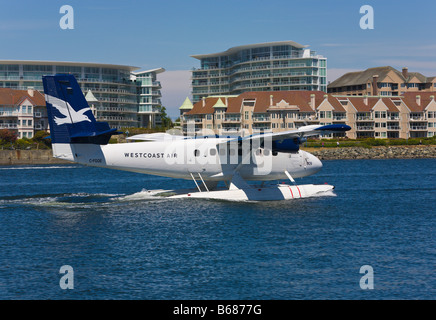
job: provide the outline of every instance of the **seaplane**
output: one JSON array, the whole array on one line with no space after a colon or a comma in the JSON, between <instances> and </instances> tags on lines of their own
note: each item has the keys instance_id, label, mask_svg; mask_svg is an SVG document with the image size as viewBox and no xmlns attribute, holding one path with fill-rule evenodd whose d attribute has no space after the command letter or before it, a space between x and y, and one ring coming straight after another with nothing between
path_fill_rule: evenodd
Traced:
<instances>
[{"instance_id":1,"label":"seaplane","mask_svg":"<svg viewBox=\"0 0 436 320\"><path fill-rule=\"evenodd\" d=\"M43 83L50 130L50 135L54 157L88 166L101 167L152 175L162 176L193 181L193 189L181 190L163 189L146 191L152 196L174 198L195 198L240 201L264 201L287 200L317 196L333 191L334 185L297 184L295 179L313 175L322 169L322 163L317 157L300 149L300 145L306 141L308 137L347 131L350 127L343 124L321 125L308 125L292 130L274 133L270 132L244 136L208 135L174 135L167 133L141 134L129 137L126 143L109 143L112 136L121 133L107 123L96 120L75 77L69 74L43 75ZM290 181L286 183L270 183L281 180Z\"/></svg>"}]
</instances>

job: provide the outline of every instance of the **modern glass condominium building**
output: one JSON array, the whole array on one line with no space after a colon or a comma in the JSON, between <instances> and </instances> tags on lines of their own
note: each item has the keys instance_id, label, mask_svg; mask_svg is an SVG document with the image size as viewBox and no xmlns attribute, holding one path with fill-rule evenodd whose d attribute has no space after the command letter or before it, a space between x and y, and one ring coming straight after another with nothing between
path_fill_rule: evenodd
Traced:
<instances>
[{"instance_id":1,"label":"modern glass condominium building","mask_svg":"<svg viewBox=\"0 0 436 320\"><path fill-rule=\"evenodd\" d=\"M141 123L141 118L145 113L139 109L143 89L142 82L136 81L132 72L139 69L138 67L119 65L92 63L62 62L48 61L8 61L0 61L0 88L8 88L25 90L32 88L43 93L42 76L59 73L66 73L73 74L76 78L84 94L92 99L89 103L98 121L107 121L112 128L132 127L138 127ZM159 90L160 86L156 88Z\"/></svg>"},{"instance_id":2,"label":"modern glass condominium building","mask_svg":"<svg viewBox=\"0 0 436 320\"><path fill-rule=\"evenodd\" d=\"M305 46L292 41L281 41L240 46L231 48L223 52L210 54L194 55L192 57L200 60L201 66L192 70L192 94L194 103L210 95L229 95L240 94L247 91L280 91L299 90L322 91L327 92L327 59L310 50Z\"/></svg>"},{"instance_id":3,"label":"modern glass condominium building","mask_svg":"<svg viewBox=\"0 0 436 320\"><path fill-rule=\"evenodd\" d=\"M155 69L137 72L132 72L132 79L134 79L139 86L138 89L138 115L139 127L145 127L143 128L153 127L161 125L160 111L157 107L161 105L161 94L160 89L162 88L160 83L157 79L157 74L164 72L164 67Z\"/></svg>"}]
</instances>

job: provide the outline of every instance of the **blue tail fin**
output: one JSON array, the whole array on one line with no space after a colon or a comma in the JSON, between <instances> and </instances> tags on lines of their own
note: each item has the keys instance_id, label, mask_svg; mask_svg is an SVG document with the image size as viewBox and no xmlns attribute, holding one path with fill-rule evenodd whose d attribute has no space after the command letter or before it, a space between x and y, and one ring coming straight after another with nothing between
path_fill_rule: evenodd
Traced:
<instances>
[{"instance_id":1,"label":"blue tail fin","mask_svg":"<svg viewBox=\"0 0 436 320\"><path fill-rule=\"evenodd\" d=\"M55 75L51 76L43 76L43 83L52 143L66 143L107 144L110 138L113 134L117 134L116 129L111 129L107 122L97 122L85 98L77 81L73 75Z\"/></svg>"}]
</instances>

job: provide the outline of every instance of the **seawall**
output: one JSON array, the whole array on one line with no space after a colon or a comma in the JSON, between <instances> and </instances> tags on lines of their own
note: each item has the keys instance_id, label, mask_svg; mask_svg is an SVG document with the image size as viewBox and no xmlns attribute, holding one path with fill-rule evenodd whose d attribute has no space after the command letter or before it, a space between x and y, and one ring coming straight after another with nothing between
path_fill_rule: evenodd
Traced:
<instances>
[{"instance_id":1,"label":"seawall","mask_svg":"<svg viewBox=\"0 0 436 320\"><path fill-rule=\"evenodd\" d=\"M303 150L310 152L321 160L350 159L402 159L425 158L436 158L436 145L421 145L419 146L382 146L369 148L355 147L321 148L303 148ZM68 164L72 162L53 158L51 150L0 150L0 165L27 165L50 164Z\"/></svg>"},{"instance_id":2,"label":"seawall","mask_svg":"<svg viewBox=\"0 0 436 320\"><path fill-rule=\"evenodd\" d=\"M67 161L53 158L52 154L52 150L0 150L0 165L27 165L50 164L65 164L72 163Z\"/></svg>"}]
</instances>

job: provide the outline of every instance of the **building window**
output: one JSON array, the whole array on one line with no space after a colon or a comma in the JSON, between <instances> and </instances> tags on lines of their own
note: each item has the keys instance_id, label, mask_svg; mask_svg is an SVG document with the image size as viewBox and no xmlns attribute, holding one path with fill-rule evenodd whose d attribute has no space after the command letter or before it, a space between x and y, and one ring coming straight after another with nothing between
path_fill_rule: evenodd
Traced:
<instances>
[{"instance_id":1,"label":"building window","mask_svg":"<svg viewBox=\"0 0 436 320\"><path fill-rule=\"evenodd\" d=\"M375 127L378 128L386 128L386 123L382 122L375 122Z\"/></svg>"},{"instance_id":2,"label":"building window","mask_svg":"<svg viewBox=\"0 0 436 320\"><path fill-rule=\"evenodd\" d=\"M332 112L330 111L320 111L320 117L321 119L328 118L332 118Z\"/></svg>"},{"instance_id":3,"label":"building window","mask_svg":"<svg viewBox=\"0 0 436 320\"><path fill-rule=\"evenodd\" d=\"M375 118L386 118L386 111L375 111Z\"/></svg>"}]
</instances>

